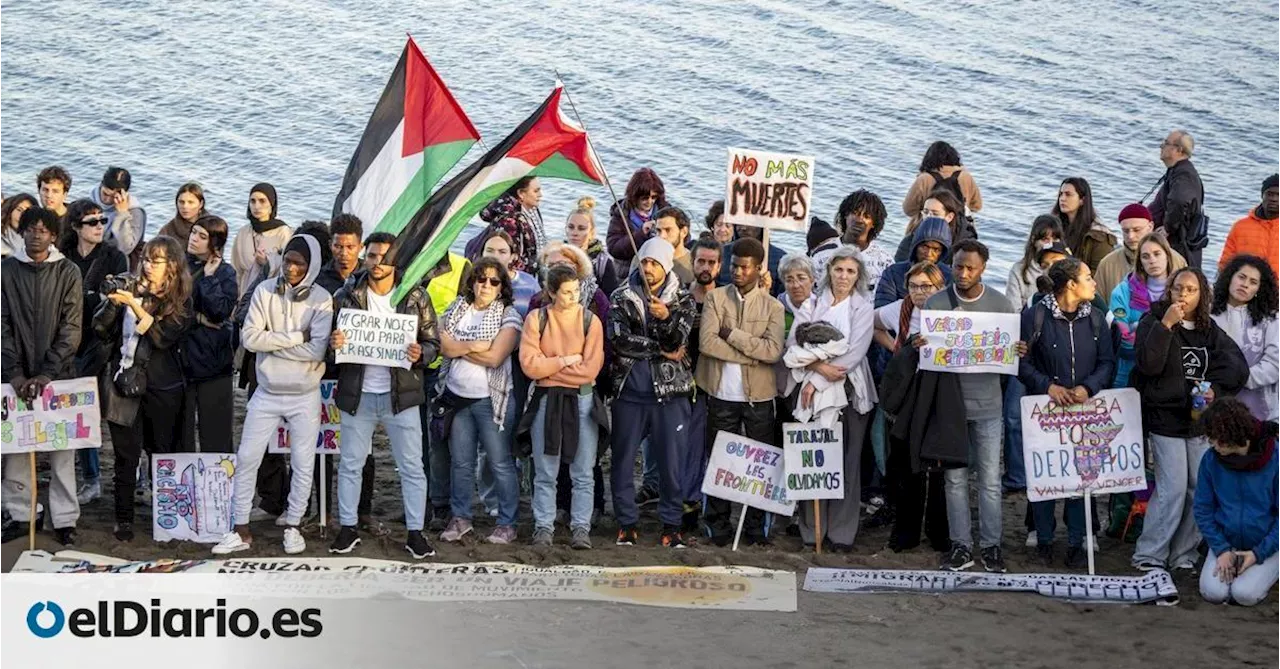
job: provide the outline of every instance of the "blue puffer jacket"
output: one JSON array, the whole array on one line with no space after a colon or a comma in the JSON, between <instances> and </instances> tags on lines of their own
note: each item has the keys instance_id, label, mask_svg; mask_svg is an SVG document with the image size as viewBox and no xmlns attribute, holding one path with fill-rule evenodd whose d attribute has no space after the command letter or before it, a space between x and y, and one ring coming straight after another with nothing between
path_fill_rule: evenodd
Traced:
<instances>
[{"instance_id":1,"label":"blue puffer jacket","mask_svg":"<svg viewBox=\"0 0 1280 669\"><path fill-rule=\"evenodd\" d=\"M1280 482L1276 457L1277 423L1269 421L1261 424L1260 436L1254 447L1261 446L1267 462L1259 469L1247 471L1226 468L1214 450L1207 451L1201 460L1193 506L1196 523L1210 548L1218 555L1230 550L1252 550L1260 564L1275 554L1280 543L1278 520L1277 486Z\"/></svg>"},{"instance_id":2,"label":"blue puffer jacket","mask_svg":"<svg viewBox=\"0 0 1280 669\"><path fill-rule=\"evenodd\" d=\"M930 217L921 221L913 236L910 259L892 264L885 269L875 290L874 306L878 308L908 297L907 280L907 272L916 263L915 258L916 249L921 244L933 240L943 245L944 251L938 265L943 274L946 283L951 284L951 269L946 262L949 258L949 253L952 239L950 229L943 218Z\"/></svg>"},{"instance_id":3,"label":"blue puffer jacket","mask_svg":"<svg viewBox=\"0 0 1280 669\"><path fill-rule=\"evenodd\" d=\"M195 313L182 345L182 354L184 371L188 382L199 383L232 374L234 350L232 316L237 300L237 280L235 270L226 262L220 263L211 277L204 274L204 262L189 256L193 287L192 302Z\"/></svg>"},{"instance_id":4,"label":"blue puffer jacket","mask_svg":"<svg viewBox=\"0 0 1280 669\"><path fill-rule=\"evenodd\" d=\"M1070 318L1062 312L1053 296L1047 296L1022 312L1020 339L1028 343L1029 352L1019 362L1019 379L1026 387L1026 395L1046 394L1050 385L1058 385L1069 389L1083 385L1091 396L1110 387L1114 369L1114 355L1111 336L1103 314L1092 304L1082 304ZM1037 317L1041 322L1039 336L1035 334Z\"/></svg>"}]
</instances>

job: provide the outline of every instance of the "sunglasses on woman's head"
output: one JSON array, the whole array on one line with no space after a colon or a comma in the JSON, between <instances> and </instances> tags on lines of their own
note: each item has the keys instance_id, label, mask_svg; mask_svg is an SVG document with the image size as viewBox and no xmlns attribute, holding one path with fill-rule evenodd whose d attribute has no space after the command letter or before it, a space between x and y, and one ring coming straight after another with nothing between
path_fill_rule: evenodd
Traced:
<instances>
[{"instance_id":1,"label":"sunglasses on woman's head","mask_svg":"<svg viewBox=\"0 0 1280 669\"><path fill-rule=\"evenodd\" d=\"M483 284L487 282L491 287L500 287L502 283L501 279L497 277L479 277L475 280L477 284Z\"/></svg>"}]
</instances>

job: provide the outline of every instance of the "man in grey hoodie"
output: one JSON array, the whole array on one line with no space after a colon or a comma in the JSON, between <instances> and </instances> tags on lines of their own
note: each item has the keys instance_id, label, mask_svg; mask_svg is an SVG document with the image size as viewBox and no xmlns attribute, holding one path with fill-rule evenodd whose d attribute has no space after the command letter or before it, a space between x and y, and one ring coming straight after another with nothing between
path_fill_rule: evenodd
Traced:
<instances>
[{"instance_id":1,"label":"man in grey hoodie","mask_svg":"<svg viewBox=\"0 0 1280 669\"><path fill-rule=\"evenodd\" d=\"M141 247L146 227L146 213L139 202L129 191L131 187L131 175L127 169L116 167L108 167L101 181L92 191L90 197L102 210L107 218L107 229L104 241L111 243L129 258L131 268L136 268L139 259L137 252Z\"/></svg>"},{"instance_id":2,"label":"man in grey hoodie","mask_svg":"<svg viewBox=\"0 0 1280 669\"><path fill-rule=\"evenodd\" d=\"M332 295L314 282L322 265L320 244L311 234L295 234L286 245L278 278L265 281L255 287L241 335L245 349L255 353L258 388L248 403L235 470L235 529L211 550L219 556L249 549L252 539L248 526L257 474L268 445L281 418L288 423L292 477L287 509L278 524L284 524L284 551L290 555L305 551L305 543L297 527L306 511L311 488L321 408L319 386L325 367L325 356L332 325Z\"/></svg>"},{"instance_id":3,"label":"man in grey hoodie","mask_svg":"<svg viewBox=\"0 0 1280 669\"><path fill-rule=\"evenodd\" d=\"M51 210L33 206L22 214L17 229L25 243L0 264L0 309L2 313L0 381L10 384L17 396L26 402L33 402L52 381L75 378L75 355L81 339L83 290L80 272L54 245L60 231L59 216ZM51 472L49 501L56 538L64 545L74 544L79 511L75 483L75 450L49 452ZM6 455L3 476L2 496L4 508L16 522L11 531L5 531L6 539L26 532L25 522L40 522L31 518L28 470L25 455Z\"/></svg>"}]
</instances>

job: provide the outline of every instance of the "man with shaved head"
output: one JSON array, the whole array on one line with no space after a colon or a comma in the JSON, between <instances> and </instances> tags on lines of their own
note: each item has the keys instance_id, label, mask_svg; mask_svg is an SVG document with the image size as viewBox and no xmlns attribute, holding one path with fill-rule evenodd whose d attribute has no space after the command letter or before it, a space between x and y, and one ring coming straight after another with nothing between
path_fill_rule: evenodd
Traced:
<instances>
[{"instance_id":1,"label":"man with shaved head","mask_svg":"<svg viewBox=\"0 0 1280 669\"><path fill-rule=\"evenodd\" d=\"M1203 248L1207 245L1207 219L1202 226L1204 195L1203 183L1190 159L1195 149L1194 139L1185 130L1173 130L1160 145L1160 157L1167 169L1150 209L1156 228L1165 234L1171 247L1185 258L1189 266L1200 268Z\"/></svg>"}]
</instances>

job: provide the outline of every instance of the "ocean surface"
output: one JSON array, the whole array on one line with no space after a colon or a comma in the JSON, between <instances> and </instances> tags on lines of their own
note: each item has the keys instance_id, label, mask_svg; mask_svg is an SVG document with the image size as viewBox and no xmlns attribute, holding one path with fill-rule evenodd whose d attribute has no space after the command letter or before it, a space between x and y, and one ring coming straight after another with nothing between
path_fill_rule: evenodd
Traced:
<instances>
[{"instance_id":1,"label":"ocean surface","mask_svg":"<svg viewBox=\"0 0 1280 669\"><path fill-rule=\"evenodd\" d=\"M1216 259L1230 224L1257 203L1261 182L1279 163L1277 2L1051 2L878 0L577 2L481 3L459 1L407 3L372 0L226 2L6 0L0 4L0 185L5 195L35 191L35 175L42 166L61 163L73 174L72 196L86 196L109 164L129 167L154 232L173 215L173 193L188 179L205 186L210 211L240 225L251 184L266 180L277 186L283 220L327 219L348 162L409 31L416 39L486 140L495 144L545 99L559 69L619 194L635 168L650 165L663 177L670 198L700 222L711 202L724 194L726 147L736 146L816 155L814 213L830 220L844 194L861 187L882 195L890 215L883 239L896 244L907 221L900 206L926 147L937 138L953 143L982 188L985 206L976 218L980 235L994 250L988 281L1001 286L1034 217L1052 208L1061 178L1082 175L1091 182L1101 219L1112 227L1120 207L1142 196L1163 172L1158 145L1170 129L1186 128L1198 141L1194 160L1204 180L1214 243L1205 251L1206 266ZM606 188L544 179L543 214L556 232L578 196L589 193L607 205ZM777 233L775 241L791 249L804 247L799 234ZM483 153L478 144L463 164Z\"/></svg>"}]
</instances>

